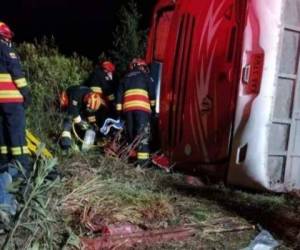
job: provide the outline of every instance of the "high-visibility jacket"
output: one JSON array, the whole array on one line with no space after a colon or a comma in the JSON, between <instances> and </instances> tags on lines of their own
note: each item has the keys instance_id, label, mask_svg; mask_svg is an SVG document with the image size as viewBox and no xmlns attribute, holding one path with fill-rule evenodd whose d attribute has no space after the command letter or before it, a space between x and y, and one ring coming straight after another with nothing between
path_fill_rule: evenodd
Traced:
<instances>
[{"instance_id":1,"label":"high-visibility jacket","mask_svg":"<svg viewBox=\"0 0 300 250\"><path fill-rule=\"evenodd\" d=\"M133 70L127 74L123 80L119 85L116 96L116 107L117 111L129 112L130 111L142 111L146 112L151 113L151 109L155 106L155 91L152 85L154 84L153 81L149 75L139 70Z\"/></svg>"},{"instance_id":2,"label":"high-visibility jacket","mask_svg":"<svg viewBox=\"0 0 300 250\"><path fill-rule=\"evenodd\" d=\"M94 92L102 94L103 97L105 101L111 102L115 100L114 91L115 93L115 85L114 81L109 78L106 72L103 71L100 67L96 67L94 71L83 84L84 85L90 87Z\"/></svg>"},{"instance_id":3,"label":"high-visibility jacket","mask_svg":"<svg viewBox=\"0 0 300 250\"><path fill-rule=\"evenodd\" d=\"M19 90L27 87L27 83L21 68L20 60L10 43L7 42L0 39L0 103L21 103L24 101L21 93Z\"/></svg>"}]
</instances>

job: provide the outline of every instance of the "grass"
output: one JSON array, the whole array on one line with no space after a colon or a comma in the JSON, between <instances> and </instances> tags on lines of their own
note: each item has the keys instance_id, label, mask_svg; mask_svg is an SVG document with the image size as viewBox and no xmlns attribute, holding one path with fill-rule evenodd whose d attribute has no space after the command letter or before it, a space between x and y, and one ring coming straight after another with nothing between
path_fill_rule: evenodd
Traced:
<instances>
[{"instance_id":1,"label":"grass","mask_svg":"<svg viewBox=\"0 0 300 250\"><path fill-rule=\"evenodd\" d=\"M161 228L186 224L194 224L208 228L224 228L223 221L232 218L237 225L250 225L247 221L239 217L236 213L223 208L216 200L194 195L193 192L186 193L188 187L182 174L167 174L154 169L138 169L112 158L106 158L95 154L88 157L78 155L64 161L65 173L69 180L66 184L68 194L60 201L60 208L67 219L68 226L73 228L75 234L82 236L90 235L90 229L86 225L95 218L102 223L130 222L150 229ZM170 243L160 246L161 249L199 249L199 243L206 247L202 249L237 249L246 245L254 235L254 230L244 232L203 234L199 233L192 241L176 243ZM256 198L264 200L263 196L246 195L241 192L247 202L255 202ZM219 186L210 190L212 194L221 191L220 196L225 194ZM224 237L232 237L233 241L224 241ZM273 204L271 198L266 198L267 203ZM186 187L183 191L173 187ZM231 195L229 190L225 189L228 193L227 199ZM212 227L213 221L218 221Z\"/></svg>"}]
</instances>

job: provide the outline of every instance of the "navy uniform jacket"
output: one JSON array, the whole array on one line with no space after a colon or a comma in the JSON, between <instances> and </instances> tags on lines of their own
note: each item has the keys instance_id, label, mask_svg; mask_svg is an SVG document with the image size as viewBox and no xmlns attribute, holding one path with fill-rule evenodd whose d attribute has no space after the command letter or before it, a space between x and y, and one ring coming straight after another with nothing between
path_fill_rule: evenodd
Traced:
<instances>
[{"instance_id":1,"label":"navy uniform jacket","mask_svg":"<svg viewBox=\"0 0 300 250\"><path fill-rule=\"evenodd\" d=\"M104 100L109 101L114 101L115 97L114 96L115 89L115 85L114 81L109 79L107 75L100 67L96 67L94 71L84 83L84 85L90 87L94 92L102 94Z\"/></svg>"},{"instance_id":2,"label":"navy uniform jacket","mask_svg":"<svg viewBox=\"0 0 300 250\"><path fill-rule=\"evenodd\" d=\"M146 112L151 113L151 109L155 108L155 90L152 85L154 84L152 78L147 74L139 70L133 70L127 74L121 82L118 88L117 94L116 95L117 111L121 111L125 112L132 111L142 111Z\"/></svg>"},{"instance_id":3,"label":"navy uniform jacket","mask_svg":"<svg viewBox=\"0 0 300 250\"><path fill-rule=\"evenodd\" d=\"M24 99L21 93L23 89L27 88L27 83L21 68L20 60L11 44L7 42L0 39L0 103L23 103Z\"/></svg>"}]
</instances>

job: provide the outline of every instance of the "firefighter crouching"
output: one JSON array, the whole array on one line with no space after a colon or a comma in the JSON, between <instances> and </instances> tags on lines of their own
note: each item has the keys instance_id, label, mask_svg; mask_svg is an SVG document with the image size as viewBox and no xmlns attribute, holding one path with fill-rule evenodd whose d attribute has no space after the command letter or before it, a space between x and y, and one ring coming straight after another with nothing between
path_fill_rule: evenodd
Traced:
<instances>
[{"instance_id":1,"label":"firefighter crouching","mask_svg":"<svg viewBox=\"0 0 300 250\"><path fill-rule=\"evenodd\" d=\"M95 92L101 94L107 105L110 114L109 115L110 117L114 116L114 106L116 86L114 79L115 65L110 61L106 60L97 65L94 71L93 72L83 84L84 85L89 87Z\"/></svg>"},{"instance_id":2,"label":"firefighter crouching","mask_svg":"<svg viewBox=\"0 0 300 250\"><path fill-rule=\"evenodd\" d=\"M154 88L151 86L153 82L148 74L149 70L145 61L141 59L133 59L130 65L130 71L121 82L118 88L116 96L116 110L124 115L127 133L128 143L131 144L136 140L138 141L137 152L137 164L141 166L145 165L148 161L150 156L149 153L150 126L151 112L154 111L155 105L155 95Z\"/></svg>"},{"instance_id":3,"label":"firefighter crouching","mask_svg":"<svg viewBox=\"0 0 300 250\"><path fill-rule=\"evenodd\" d=\"M67 90L62 92L60 99L61 108L66 109L67 115L64 120L63 125L63 131L61 135L60 144L63 149L69 149L72 144L72 129L73 123L77 127L79 127L83 132L89 128L90 124L93 125L101 126L107 117L107 109L106 104L102 97L100 93L96 93L92 91L89 87L80 85L72 86L67 89Z\"/></svg>"},{"instance_id":4,"label":"firefighter crouching","mask_svg":"<svg viewBox=\"0 0 300 250\"><path fill-rule=\"evenodd\" d=\"M13 195L7 192L6 188L14 178L23 176L17 171L16 162L19 162L28 176L30 172L29 155L29 151L26 145L25 134L25 108L30 104L31 100L30 92L25 78L21 68L20 60L12 46L11 41L13 34L9 27L4 23L0 21L0 165L0 204L5 206L7 214L14 215L16 212L16 202ZM1 212L1 221L3 218Z\"/></svg>"}]
</instances>

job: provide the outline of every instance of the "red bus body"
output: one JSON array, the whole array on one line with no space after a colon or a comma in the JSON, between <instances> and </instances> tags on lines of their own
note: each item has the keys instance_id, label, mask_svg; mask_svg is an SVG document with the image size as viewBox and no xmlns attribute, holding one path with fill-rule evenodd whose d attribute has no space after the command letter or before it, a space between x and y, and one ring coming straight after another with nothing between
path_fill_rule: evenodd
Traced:
<instances>
[{"instance_id":1,"label":"red bus body","mask_svg":"<svg viewBox=\"0 0 300 250\"><path fill-rule=\"evenodd\" d=\"M155 60L163 62L163 67L160 109L160 128L162 139L162 148L177 165L191 166L195 169L200 170L196 165L209 165L208 170L215 170L220 174L224 173L224 168L228 162L231 141L232 123L234 117L237 85L236 84L240 62L239 58L241 48L240 43L244 26L246 1L240 0L207 0L203 1L195 0L175 1L160 1L156 8L154 20L154 27L150 35L147 59L151 61Z\"/></svg>"}]
</instances>

